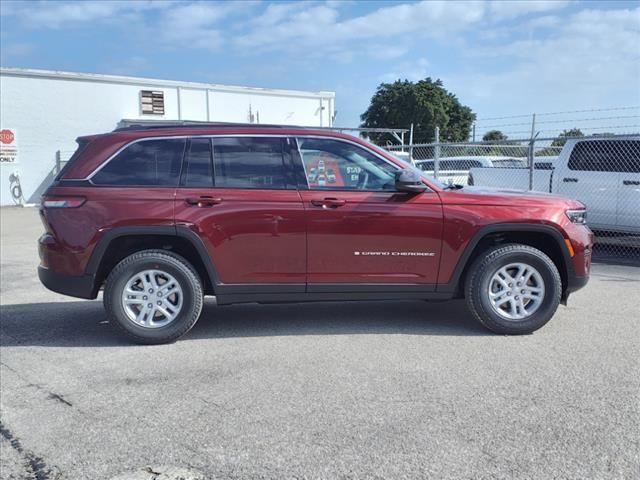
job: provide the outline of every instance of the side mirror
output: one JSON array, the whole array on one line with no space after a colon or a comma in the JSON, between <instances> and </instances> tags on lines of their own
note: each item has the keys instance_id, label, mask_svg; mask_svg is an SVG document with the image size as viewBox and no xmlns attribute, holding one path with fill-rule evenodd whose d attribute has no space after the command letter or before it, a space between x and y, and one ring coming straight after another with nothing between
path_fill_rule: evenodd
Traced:
<instances>
[{"instance_id":1,"label":"side mirror","mask_svg":"<svg viewBox=\"0 0 640 480\"><path fill-rule=\"evenodd\" d=\"M404 169L396 172L395 177L395 187L397 191L416 193L424 192L428 187L423 182L421 176L413 170Z\"/></svg>"}]
</instances>

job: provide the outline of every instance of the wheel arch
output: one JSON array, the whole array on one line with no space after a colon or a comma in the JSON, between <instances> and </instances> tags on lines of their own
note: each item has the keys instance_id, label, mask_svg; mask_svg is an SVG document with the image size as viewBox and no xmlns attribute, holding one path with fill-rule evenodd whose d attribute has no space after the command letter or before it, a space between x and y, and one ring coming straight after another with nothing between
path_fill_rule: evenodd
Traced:
<instances>
[{"instance_id":1,"label":"wheel arch","mask_svg":"<svg viewBox=\"0 0 640 480\"><path fill-rule=\"evenodd\" d=\"M456 296L462 296L464 282L469 268L477 256L492 246L510 243L519 243L536 248L549 256L556 266L560 274L562 281L563 300L569 283L569 277L573 275L573 263L565 244L565 238L559 230L549 225L520 223L500 224L490 225L480 228L468 243L459 259L449 282L437 290L451 292Z\"/></svg>"},{"instance_id":2,"label":"wheel arch","mask_svg":"<svg viewBox=\"0 0 640 480\"><path fill-rule=\"evenodd\" d=\"M185 226L129 226L117 227L106 232L98 242L93 251L86 267L86 274L93 276L94 282L93 291L96 295L109 273L121 260L138 251L153 249L162 249L171 251L180 255L193 265L201 280L206 294L213 294L216 286L219 282L217 272L205 246L199 236Z\"/></svg>"}]
</instances>

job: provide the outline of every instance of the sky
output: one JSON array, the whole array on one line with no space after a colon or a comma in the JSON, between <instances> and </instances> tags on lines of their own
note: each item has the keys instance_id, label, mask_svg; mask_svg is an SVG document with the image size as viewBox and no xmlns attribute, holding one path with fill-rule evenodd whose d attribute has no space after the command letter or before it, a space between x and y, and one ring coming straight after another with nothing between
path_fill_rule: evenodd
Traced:
<instances>
[{"instance_id":1,"label":"sky","mask_svg":"<svg viewBox=\"0 0 640 480\"><path fill-rule=\"evenodd\" d=\"M211 2L185 1L0 1L0 62L1 66L58 70L289 89L336 91L337 126L354 127L379 84L401 79L437 78L478 116L478 128L486 130L495 125L515 137L527 130L528 117L504 117L580 110L568 116L540 116L550 123L544 128L572 127L559 120L579 118L586 129L640 124L640 96L640 2L605 1L487 1L447 2L329 1L275 2L261 1Z\"/></svg>"}]
</instances>

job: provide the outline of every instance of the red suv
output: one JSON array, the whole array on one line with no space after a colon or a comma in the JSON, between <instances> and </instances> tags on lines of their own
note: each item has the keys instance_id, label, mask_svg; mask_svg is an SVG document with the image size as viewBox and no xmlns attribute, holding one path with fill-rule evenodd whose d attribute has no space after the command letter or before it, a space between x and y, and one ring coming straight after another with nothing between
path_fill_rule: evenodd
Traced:
<instances>
[{"instance_id":1,"label":"red suv","mask_svg":"<svg viewBox=\"0 0 640 480\"><path fill-rule=\"evenodd\" d=\"M585 207L579 202L549 195L445 185L366 141L330 131L291 127L210 124L194 126L128 127L105 134L78 138L79 148L43 197L40 213L47 232L39 240L41 263L38 276L48 289L71 296L94 299L101 288L109 321L138 343L171 342L187 332L200 316L204 295L215 295L218 304L401 299L440 300L465 297L471 313L494 333L527 334L543 326L569 294L587 284L593 237L585 222Z\"/></svg>"}]
</instances>

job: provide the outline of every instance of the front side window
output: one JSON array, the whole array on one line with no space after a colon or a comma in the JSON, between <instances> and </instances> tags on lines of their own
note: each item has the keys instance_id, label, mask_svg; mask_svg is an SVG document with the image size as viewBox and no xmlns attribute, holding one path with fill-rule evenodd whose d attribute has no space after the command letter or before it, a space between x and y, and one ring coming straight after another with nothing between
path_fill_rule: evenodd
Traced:
<instances>
[{"instance_id":1,"label":"front side window","mask_svg":"<svg viewBox=\"0 0 640 480\"><path fill-rule=\"evenodd\" d=\"M215 182L215 187L228 188L274 189L286 189L287 185L283 154L282 138L260 138L230 137L212 139Z\"/></svg>"},{"instance_id":2,"label":"front side window","mask_svg":"<svg viewBox=\"0 0 640 480\"><path fill-rule=\"evenodd\" d=\"M399 169L364 149L355 145L337 140L313 138L299 138L298 140L307 179L310 189L341 190L395 190L395 172Z\"/></svg>"},{"instance_id":3,"label":"front side window","mask_svg":"<svg viewBox=\"0 0 640 480\"><path fill-rule=\"evenodd\" d=\"M157 140L147 140L134 143L127 147L111 160L91 178L92 182L99 185L112 186L177 186L180 174L180 170L185 144L185 139L161 139Z\"/></svg>"},{"instance_id":4,"label":"front side window","mask_svg":"<svg viewBox=\"0 0 640 480\"><path fill-rule=\"evenodd\" d=\"M630 140L599 140L597 141L588 141L578 142L574 147L571 153L568 165L571 170L610 172L640 172L640 141Z\"/></svg>"}]
</instances>

